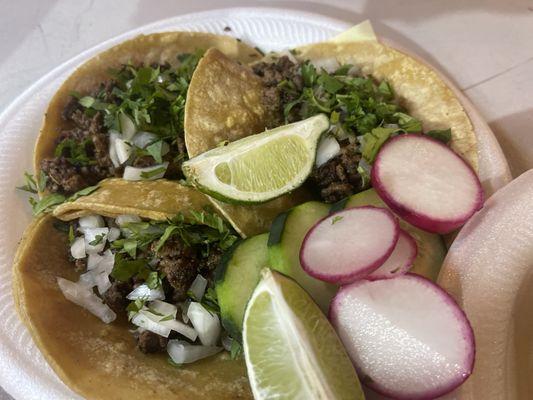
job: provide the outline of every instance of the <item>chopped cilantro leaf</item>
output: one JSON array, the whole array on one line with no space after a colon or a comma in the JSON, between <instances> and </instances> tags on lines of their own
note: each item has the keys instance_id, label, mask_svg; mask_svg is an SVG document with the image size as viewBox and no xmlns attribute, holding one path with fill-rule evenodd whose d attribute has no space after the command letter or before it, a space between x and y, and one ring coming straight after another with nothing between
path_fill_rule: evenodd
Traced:
<instances>
[{"instance_id":1,"label":"chopped cilantro leaf","mask_svg":"<svg viewBox=\"0 0 533 400\"><path fill-rule=\"evenodd\" d=\"M102 243L104 239L105 235L103 234L97 234L96 236L95 234L95 239L88 243L92 246L95 246Z\"/></svg>"},{"instance_id":2,"label":"chopped cilantro leaf","mask_svg":"<svg viewBox=\"0 0 533 400\"><path fill-rule=\"evenodd\" d=\"M33 198L29 198L30 204L32 205L33 215L37 216L50 211L58 205L66 201L66 197L58 193L54 193L56 194L52 194L45 196L41 200L36 200Z\"/></svg>"},{"instance_id":3,"label":"chopped cilantro leaf","mask_svg":"<svg viewBox=\"0 0 533 400\"><path fill-rule=\"evenodd\" d=\"M165 316L158 321L161 322L172 320L174 319L174 316L172 314L168 314L170 315Z\"/></svg>"},{"instance_id":4,"label":"chopped cilantro leaf","mask_svg":"<svg viewBox=\"0 0 533 400\"><path fill-rule=\"evenodd\" d=\"M451 138L451 128L447 128L449 129L439 130L431 130L425 133L429 136L446 144L450 142Z\"/></svg>"},{"instance_id":5,"label":"chopped cilantro leaf","mask_svg":"<svg viewBox=\"0 0 533 400\"><path fill-rule=\"evenodd\" d=\"M142 270L147 268L148 261L145 259L128 260L120 253L115 254L115 260L113 269L110 275L117 280L122 281L126 281L133 277L139 274Z\"/></svg>"},{"instance_id":6,"label":"chopped cilantro leaf","mask_svg":"<svg viewBox=\"0 0 533 400\"><path fill-rule=\"evenodd\" d=\"M73 226L72 224L69 224L68 236L69 244L72 244L74 242L75 238L75 236Z\"/></svg>"},{"instance_id":7,"label":"chopped cilantro leaf","mask_svg":"<svg viewBox=\"0 0 533 400\"><path fill-rule=\"evenodd\" d=\"M394 117L398 118L398 124L402 129L408 133L420 133L422 130L422 126L421 122L417 119L411 116L401 112L394 113Z\"/></svg>"},{"instance_id":8,"label":"chopped cilantro leaf","mask_svg":"<svg viewBox=\"0 0 533 400\"><path fill-rule=\"evenodd\" d=\"M387 141L395 130L394 128L380 128L382 127L373 129L363 137L362 152L363 157L365 161L371 164L374 160L374 159L382 145Z\"/></svg>"},{"instance_id":9,"label":"chopped cilantro leaf","mask_svg":"<svg viewBox=\"0 0 533 400\"><path fill-rule=\"evenodd\" d=\"M332 220L331 224L333 225L335 224L343 219L343 216L335 216Z\"/></svg>"},{"instance_id":10,"label":"chopped cilantro leaf","mask_svg":"<svg viewBox=\"0 0 533 400\"><path fill-rule=\"evenodd\" d=\"M70 196L67 200L68 201L74 201L81 197L86 196L96 191L99 187L100 186L97 185L93 186L89 186L83 189L82 189L75 193Z\"/></svg>"},{"instance_id":11,"label":"chopped cilantro leaf","mask_svg":"<svg viewBox=\"0 0 533 400\"><path fill-rule=\"evenodd\" d=\"M147 286L151 289L155 289L161 286L162 284L162 279L160 275L159 275L157 271L151 271L148 275L145 282Z\"/></svg>"},{"instance_id":12,"label":"chopped cilantro leaf","mask_svg":"<svg viewBox=\"0 0 533 400\"><path fill-rule=\"evenodd\" d=\"M162 149L163 141L160 140L153 143L146 147L146 151L153 157L156 162L156 163L160 164L163 162L162 157Z\"/></svg>"},{"instance_id":13,"label":"chopped cilantro leaf","mask_svg":"<svg viewBox=\"0 0 533 400\"><path fill-rule=\"evenodd\" d=\"M142 173L140 175L142 179L149 179L154 177L166 171L166 167L160 167L152 170L140 172Z\"/></svg>"},{"instance_id":14,"label":"chopped cilantro leaf","mask_svg":"<svg viewBox=\"0 0 533 400\"><path fill-rule=\"evenodd\" d=\"M123 240L123 248L126 253L133 259L137 258L136 257L137 245L137 241L134 239L128 239L130 238Z\"/></svg>"},{"instance_id":15,"label":"chopped cilantro leaf","mask_svg":"<svg viewBox=\"0 0 533 400\"><path fill-rule=\"evenodd\" d=\"M231 343L230 354L230 358L233 360L239 359L241 355L243 350L242 346L237 340L233 339Z\"/></svg>"}]
</instances>

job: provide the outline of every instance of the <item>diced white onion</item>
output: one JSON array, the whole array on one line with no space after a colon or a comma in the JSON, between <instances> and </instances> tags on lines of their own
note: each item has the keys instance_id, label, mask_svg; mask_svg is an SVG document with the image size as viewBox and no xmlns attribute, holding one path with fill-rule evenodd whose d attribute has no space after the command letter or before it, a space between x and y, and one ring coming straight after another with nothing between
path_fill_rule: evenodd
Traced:
<instances>
[{"instance_id":1,"label":"diced white onion","mask_svg":"<svg viewBox=\"0 0 533 400\"><path fill-rule=\"evenodd\" d=\"M129 144L124 140L120 138L116 138L115 141L115 147L118 160L120 164L124 164L129 159L131 155L133 150L131 145Z\"/></svg>"},{"instance_id":2,"label":"diced white onion","mask_svg":"<svg viewBox=\"0 0 533 400\"><path fill-rule=\"evenodd\" d=\"M190 291L193 296L193 299L199 301L203 298L207 285L207 281L202 275L198 274L192 284L191 283Z\"/></svg>"},{"instance_id":3,"label":"diced white onion","mask_svg":"<svg viewBox=\"0 0 533 400\"><path fill-rule=\"evenodd\" d=\"M163 163L148 167L141 168L129 166L125 167L123 175L123 179L130 181L151 180L161 179L164 175L168 166L168 161ZM143 173L149 173L160 168L164 168L160 172L154 175L147 177L142 177Z\"/></svg>"},{"instance_id":4,"label":"diced white onion","mask_svg":"<svg viewBox=\"0 0 533 400\"><path fill-rule=\"evenodd\" d=\"M175 305L159 300L154 300L148 304L149 308L166 317L166 316L171 315L175 320L177 313L177 308Z\"/></svg>"},{"instance_id":5,"label":"diced white onion","mask_svg":"<svg viewBox=\"0 0 533 400\"><path fill-rule=\"evenodd\" d=\"M317 167L319 167L340 153L340 145L334 137L330 135L325 135L320 141L317 151L315 163Z\"/></svg>"},{"instance_id":6,"label":"diced white onion","mask_svg":"<svg viewBox=\"0 0 533 400\"><path fill-rule=\"evenodd\" d=\"M167 345L167 351L173 362L180 364L192 363L201 359L209 357L221 351L222 347L193 345L181 340L170 340Z\"/></svg>"},{"instance_id":7,"label":"diced white onion","mask_svg":"<svg viewBox=\"0 0 533 400\"><path fill-rule=\"evenodd\" d=\"M120 227L122 227L126 224L134 222L138 222L142 221L140 217L136 215L131 215L125 214L123 215L119 215L115 220L116 224Z\"/></svg>"},{"instance_id":8,"label":"diced white onion","mask_svg":"<svg viewBox=\"0 0 533 400\"><path fill-rule=\"evenodd\" d=\"M109 242L112 242L120 238L121 233L120 229L115 227L110 227L112 228L109 228L108 238L107 238Z\"/></svg>"},{"instance_id":9,"label":"diced white onion","mask_svg":"<svg viewBox=\"0 0 533 400\"><path fill-rule=\"evenodd\" d=\"M136 128L134 123L132 119L127 115L126 114L121 112L119 115L119 119L121 131L123 139L128 141L132 139L136 132Z\"/></svg>"},{"instance_id":10,"label":"diced white onion","mask_svg":"<svg viewBox=\"0 0 533 400\"><path fill-rule=\"evenodd\" d=\"M150 331L164 337L168 337L170 333L171 329L165 326L160 323L154 321L145 314L141 311L135 314L131 320L131 322L135 325Z\"/></svg>"},{"instance_id":11,"label":"diced white onion","mask_svg":"<svg viewBox=\"0 0 533 400\"><path fill-rule=\"evenodd\" d=\"M189 318L187 315L188 309L191 302L190 298L189 300L188 298L186 301L178 303L178 304L182 311L182 321L186 323L189 323Z\"/></svg>"},{"instance_id":12,"label":"diced white onion","mask_svg":"<svg viewBox=\"0 0 533 400\"><path fill-rule=\"evenodd\" d=\"M86 257L86 255L85 242L84 237L80 236L75 239L72 244L70 248L71 256L75 259L81 259Z\"/></svg>"},{"instance_id":13,"label":"diced white onion","mask_svg":"<svg viewBox=\"0 0 533 400\"><path fill-rule=\"evenodd\" d=\"M109 276L113 269L114 263L114 254L108 249L101 256L97 254L90 254L87 263L87 272L81 275L79 282L87 286L94 287L96 285L101 296L111 287L111 283L109 279Z\"/></svg>"},{"instance_id":14,"label":"diced white onion","mask_svg":"<svg viewBox=\"0 0 533 400\"><path fill-rule=\"evenodd\" d=\"M219 319L217 315L211 313L207 310L198 302L191 302L188 309L187 314L193 326L198 333L201 343L206 346L214 346L218 341L220 334L221 328Z\"/></svg>"},{"instance_id":15,"label":"diced white onion","mask_svg":"<svg viewBox=\"0 0 533 400\"><path fill-rule=\"evenodd\" d=\"M103 258L104 257L96 253L94 253L88 255L87 266L87 270L91 270L95 269L102 260Z\"/></svg>"},{"instance_id":16,"label":"diced white onion","mask_svg":"<svg viewBox=\"0 0 533 400\"><path fill-rule=\"evenodd\" d=\"M339 62L334 58L323 58L321 59L313 60L312 63L315 67L317 70L324 69L326 72L331 73L335 72L340 66Z\"/></svg>"},{"instance_id":17,"label":"diced white onion","mask_svg":"<svg viewBox=\"0 0 533 400\"><path fill-rule=\"evenodd\" d=\"M109 134L109 156L115 168L117 168L121 165L118 159L115 144L115 140L120 137L119 133L115 131L110 131Z\"/></svg>"},{"instance_id":18,"label":"diced white onion","mask_svg":"<svg viewBox=\"0 0 533 400\"><path fill-rule=\"evenodd\" d=\"M80 217L78 221L80 228L84 229L85 228L96 228L105 227L105 222L102 216L93 214L94 215L89 215L81 217Z\"/></svg>"},{"instance_id":19,"label":"diced white onion","mask_svg":"<svg viewBox=\"0 0 533 400\"><path fill-rule=\"evenodd\" d=\"M160 321L159 323L175 331L184 336L190 340L194 342L197 338L198 334L194 328L174 319L172 320Z\"/></svg>"},{"instance_id":20,"label":"diced white onion","mask_svg":"<svg viewBox=\"0 0 533 400\"><path fill-rule=\"evenodd\" d=\"M399 125L397 124L384 124L383 127L386 128L399 129Z\"/></svg>"},{"instance_id":21,"label":"diced white onion","mask_svg":"<svg viewBox=\"0 0 533 400\"><path fill-rule=\"evenodd\" d=\"M94 275L91 271L87 271L79 276L79 278L78 283L89 288L93 288L96 284L94 280Z\"/></svg>"},{"instance_id":22,"label":"diced white onion","mask_svg":"<svg viewBox=\"0 0 533 400\"><path fill-rule=\"evenodd\" d=\"M85 237L84 235L86 252L89 254L100 253L104 248L107 240L107 236L109 232L109 228L105 227L106 228L84 228ZM97 244L92 245L91 242L95 241L98 235L99 237L102 235L104 236L99 240Z\"/></svg>"},{"instance_id":23,"label":"diced white onion","mask_svg":"<svg viewBox=\"0 0 533 400\"><path fill-rule=\"evenodd\" d=\"M158 140L158 136L150 132L140 131L135 134L135 135L132 140L132 143L137 147L143 149L147 147L150 144Z\"/></svg>"},{"instance_id":24,"label":"diced white onion","mask_svg":"<svg viewBox=\"0 0 533 400\"><path fill-rule=\"evenodd\" d=\"M99 318L105 323L109 323L115 320L116 316L115 312L108 307L102 300L92 292L92 290L81 284L77 283L58 277L57 280L59 286L65 297L70 301L84 308Z\"/></svg>"},{"instance_id":25,"label":"diced white onion","mask_svg":"<svg viewBox=\"0 0 533 400\"><path fill-rule=\"evenodd\" d=\"M163 289L160 286L155 289L150 289L146 284L142 284L137 287L131 292L127 295L127 299L131 300L135 300L140 299L147 301L164 300L165 297Z\"/></svg>"}]
</instances>

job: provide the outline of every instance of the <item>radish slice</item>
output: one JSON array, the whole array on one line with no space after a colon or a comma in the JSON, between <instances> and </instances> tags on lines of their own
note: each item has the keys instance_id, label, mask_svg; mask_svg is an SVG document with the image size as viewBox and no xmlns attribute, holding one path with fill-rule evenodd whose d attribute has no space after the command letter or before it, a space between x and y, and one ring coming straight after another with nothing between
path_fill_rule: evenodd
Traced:
<instances>
[{"instance_id":1,"label":"radish slice","mask_svg":"<svg viewBox=\"0 0 533 400\"><path fill-rule=\"evenodd\" d=\"M424 135L409 134L397 136L391 139L380 149L373 166L371 176L373 186L385 203L395 212L409 223L428 232L446 234L463 225L483 204L483 191L478 177L468 164L443 143Z\"/></svg>"},{"instance_id":2,"label":"radish slice","mask_svg":"<svg viewBox=\"0 0 533 400\"><path fill-rule=\"evenodd\" d=\"M390 211L376 207L366 206L342 210L324 218L314 225L304 238L300 253L300 262L303 268L309 275L327 282L344 284L363 278L381 266L389 257L393 251L399 236L399 228L396 220Z\"/></svg>"},{"instance_id":3,"label":"radish slice","mask_svg":"<svg viewBox=\"0 0 533 400\"><path fill-rule=\"evenodd\" d=\"M407 273L413 263L418 251L416 242L414 238L406 232L400 229L399 239L392 253L382 266L367 276L365 279L371 280L384 279L389 279Z\"/></svg>"},{"instance_id":4,"label":"radish slice","mask_svg":"<svg viewBox=\"0 0 533 400\"><path fill-rule=\"evenodd\" d=\"M469 322L464 313L446 292L426 278L409 273L394 279L371 281L363 280L341 288L330 306L330 318L357 369L362 382L381 394L398 399L432 399L448 393L465 381L472 372L474 361L475 348L473 332Z\"/></svg>"}]
</instances>

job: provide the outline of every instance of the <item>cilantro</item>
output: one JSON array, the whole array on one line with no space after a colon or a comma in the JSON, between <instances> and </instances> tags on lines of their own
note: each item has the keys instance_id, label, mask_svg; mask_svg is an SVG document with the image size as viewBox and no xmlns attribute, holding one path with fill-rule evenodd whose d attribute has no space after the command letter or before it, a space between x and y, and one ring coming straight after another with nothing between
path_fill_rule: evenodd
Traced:
<instances>
[{"instance_id":1,"label":"cilantro","mask_svg":"<svg viewBox=\"0 0 533 400\"><path fill-rule=\"evenodd\" d=\"M422 126L421 121L411 116L401 112L397 112L392 115L398 119L398 124L402 129L408 133L420 133L422 130Z\"/></svg>"},{"instance_id":2,"label":"cilantro","mask_svg":"<svg viewBox=\"0 0 533 400\"><path fill-rule=\"evenodd\" d=\"M137 299L133 301L126 307L126 310L128 313L129 320L130 319L141 310L144 306L146 301L142 299Z\"/></svg>"},{"instance_id":3,"label":"cilantro","mask_svg":"<svg viewBox=\"0 0 533 400\"><path fill-rule=\"evenodd\" d=\"M92 141L89 137L80 142L70 138L67 138L60 142L57 146L54 153L55 157L64 157L72 164L78 166L84 166L96 163L95 161L90 159L89 155L88 157L87 147L91 145L92 147Z\"/></svg>"},{"instance_id":4,"label":"cilantro","mask_svg":"<svg viewBox=\"0 0 533 400\"><path fill-rule=\"evenodd\" d=\"M44 196L41 200L36 200L30 197L29 201L32 207L33 212L34 216L37 216L50 211L58 205L63 203L66 199L64 195L57 193Z\"/></svg>"},{"instance_id":5,"label":"cilantro","mask_svg":"<svg viewBox=\"0 0 533 400\"><path fill-rule=\"evenodd\" d=\"M179 229L179 227L175 225L169 225L165 230L163 234L159 240L155 248L155 251L158 252L163 246L173 233Z\"/></svg>"},{"instance_id":6,"label":"cilantro","mask_svg":"<svg viewBox=\"0 0 533 400\"><path fill-rule=\"evenodd\" d=\"M146 151L153 157L156 162L160 164L163 162L162 157L162 149L163 141L160 140L153 143L146 147Z\"/></svg>"},{"instance_id":7,"label":"cilantro","mask_svg":"<svg viewBox=\"0 0 533 400\"><path fill-rule=\"evenodd\" d=\"M362 151L362 155L365 161L369 163L372 163L379 150L383 144L387 141L395 130L394 128L375 128L370 132L364 135L363 139Z\"/></svg>"},{"instance_id":8,"label":"cilantro","mask_svg":"<svg viewBox=\"0 0 533 400\"><path fill-rule=\"evenodd\" d=\"M343 216L335 216L332 220L331 224L333 225L335 224L343 219Z\"/></svg>"},{"instance_id":9,"label":"cilantro","mask_svg":"<svg viewBox=\"0 0 533 400\"><path fill-rule=\"evenodd\" d=\"M137 246L137 242L135 239L131 239L127 238L129 239L124 239L123 244L123 250L133 259L137 258L136 257Z\"/></svg>"},{"instance_id":10,"label":"cilantro","mask_svg":"<svg viewBox=\"0 0 533 400\"><path fill-rule=\"evenodd\" d=\"M181 368L182 366L182 364L179 364L173 361L171 357L168 357L167 359L167 363L172 366L176 368Z\"/></svg>"},{"instance_id":11,"label":"cilantro","mask_svg":"<svg viewBox=\"0 0 533 400\"><path fill-rule=\"evenodd\" d=\"M90 96L85 96L78 99L79 104L86 108L90 108L95 102L96 101L94 97Z\"/></svg>"},{"instance_id":12,"label":"cilantro","mask_svg":"<svg viewBox=\"0 0 533 400\"><path fill-rule=\"evenodd\" d=\"M72 224L69 224L68 237L68 238L69 243L71 246L75 239L75 236L73 226Z\"/></svg>"},{"instance_id":13,"label":"cilantro","mask_svg":"<svg viewBox=\"0 0 533 400\"><path fill-rule=\"evenodd\" d=\"M110 275L115 279L121 281L126 281L133 277L137 275L143 270L147 269L148 260L144 259L129 260L125 259L121 252L115 255L115 260L113 269Z\"/></svg>"},{"instance_id":14,"label":"cilantro","mask_svg":"<svg viewBox=\"0 0 533 400\"><path fill-rule=\"evenodd\" d=\"M165 172L167 168L162 166L162 167L157 168L147 171L142 171L140 175L142 179L149 179L154 177Z\"/></svg>"},{"instance_id":15,"label":"cilantro","mask_svg":"<svg viewBox=\"0 0 533 400\"><path fill-rule=\"evenodd\" d=\"M46 183L48 178L43 172L38 175L38 181L36 181L32 174L26 172L24 173L25 181L25 185L16 188L25 191L36 194L36 193L44 191L46 187Z\"/></svg>"},{"instance_id":16,"label":"cilantro","mask_svg":"<svg viewBox=\"0 0 533 400\"><path fill-rule=\"evenodd\" d=\"M425 133L429 136L446 144L450 142L451 138L451 128L447 128L449 129L439 130L431 130Z\"/></svg>"},{"instance_id":17,"label":"cilantro","mask_svg":"<svg viewBox=\"0 0 533 400\"><path fill-rule=\"evenodd\" d=\"M206 291L201 301L201 304L209 311L216 314L220 314L220 308L218 302L216 291L212 288L211 287L206 289Z\"/></svg>"},{"instance_id":18,"label":"cilantro","mask_svg":"<svg viewBox=\"0 0 533 400\"><path fill-rule=\"evenodd\" d=\"M172 314L168 314L170 315L165 316L158 321L160 322L169 321L174 319L174 316Z\"/></svg>"},{"instance_id":19,"label":"cilantro","mask_svg":"<svg viewBox=\"0 0 533 400\"><path fill-rule=\"evenodd\" d=\"M97 185L93 186L89 186L76 192L70 196L67 200L68 202L74 201L81 197L86 196L96 191L99 187L100 186Z\"/></svg>"},{"instance_id":20,"label":"cilantro","mask_svg":"<svg viewBox=\"0 0 533 400\"><path fill-rule=\"evenodd\" d=\"M237 340L233 339L231 344L230 351L230 358L233 360L239 359L241 355L243 350L242 346Z\"/></svg>"},{"instance_id":21,"label":"cilantro","mask_svg":"<svg viewBox=\"0 0 533 400\"><path fill-rule=\"evenodd\" d=\"M151 271L148 275L145 282L147 286L151 289L155 289L161 286L162 284L162 279L160 275L159 275L157 271Z\"/></svg>"},{"instance_id":22,"label":"cilantro","mask_svg":"<svg viewBox=\"0 0 533 400\"><path fill-rule=\"evenodd\" d=\"M384 81L383 81L379 84L378 88L378 92L384 96L384 98L388 99L392 99L394 95L393 89L392 88L388 82Z\"/></svg>"},{"instance_id":23,"label":"cilantro","mask_svg":"<svg viewBox=\"0 0 533 400\"><path fill-rule=\"evenodd\" d=\"M325 90L329 93L334 94L338 92L342 87L343 89L344 84L334 77L326 73L321 73L317 81L318 84L324 87Z\"/></svg>"},{"instance_id":24,"label":"cilantro","mask_svg":"<svg viewBox=\"0 0 533 400\"><path fill-rule=\"evenodd\" d=\"M97 234L96 236L95 234L95 239L88 243L92 246L95 246L102 243L104 239L105 235L103 234Z\"/></svg>"},{"instance_id":25,"label":"cilantro","mask_svg":"<svg viewBox=\"0 0 533 400\"><path fill-rule=\"evenodd\" d=\"M301 71L302 77L304 81L305 86L309 87L313 86L317 78L317 74L316 69L314 65L307 61L308 62L304 62L301 66Z\"/></svg>"}]
</instances>

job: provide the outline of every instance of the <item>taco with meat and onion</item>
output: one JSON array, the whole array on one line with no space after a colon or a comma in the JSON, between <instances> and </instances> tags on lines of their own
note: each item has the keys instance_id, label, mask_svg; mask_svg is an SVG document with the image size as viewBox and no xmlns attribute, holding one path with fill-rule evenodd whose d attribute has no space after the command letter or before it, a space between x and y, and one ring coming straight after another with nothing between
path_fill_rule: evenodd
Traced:
<instances>
[{"instance_id":1,"label":"taco with meat and onion","mask_svg":"<svg viewBox=\"0 0 533 400\"><path fill-rule=\"evenodd\" d=\"M377 40L369 24L363 23L329 42L313 44L281 53L271 53L247 66L233 62L215 49L209 50L200 61L192 77L185 112L185 142L189 157L194 157L223 143L231 142L262 131L298 121L323 113L329 118L329 126L319 145L315 164L306 181L294 193L257 205L240 205L211 198L212 202L237 230L245 235L255 234L269 228L270 218L260 229L256 229L258 216L267 216L270 210L279 210L276 202L294 195L309 197L329 203L334 203L370 187L370 170L375 156L383 143L391 137L406 133L423 133L444 142L463 158L477 171L478 167L476 134L470 118L459 100L437 72L422 62ZM254 89L259 87L267 117L259 125L253 105L245 95ZM355 32L360 33L362 27L367 27L365 35L354 37Z\"/></svg>"},{"instance_id":2,"label":"taco with meat and onion","mask_svg":"<svg viewBox=\"0 0 533 400\"><path fill-rule=\"evenodd\" d=\"M27 230L17 252L14 268L14 293L18 311L44 356L63 381L85 398L144 399L147 395L180 399L198 398L229 399L250 397L243 360L235 360L225 348L235 354L240 347L221 328L213 285L213 271L221 256L237 239L237 235L219 215L209 210L209 202L199 192L175 182L162 181L125 183L117 178L103 182L99 190L74 202L74 207L67 203L55 209L56 218L49 214L38 218ZM68 208L80 211L73 214ZM172 193L172 202L167 194Z\"/></svg>"}]
</instances>

